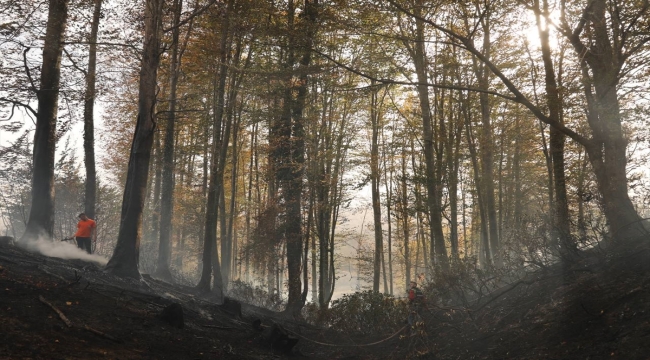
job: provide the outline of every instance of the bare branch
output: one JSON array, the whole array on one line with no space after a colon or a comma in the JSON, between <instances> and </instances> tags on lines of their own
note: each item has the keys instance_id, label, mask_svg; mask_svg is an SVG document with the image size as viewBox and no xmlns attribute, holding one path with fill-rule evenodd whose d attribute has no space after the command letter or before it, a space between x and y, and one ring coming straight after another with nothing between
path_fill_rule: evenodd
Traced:
<instances>
[{"instance_id":1,"label":"bare branch","mask_svg":"<svg viewBox=\"0 0 650 360\"><path fill-rule=\"evenodd\" d=\"M588 14L591 10L591 8L595 1L591 0L584 9L579 22L575 29L573 31L571 35L572 38L578 39L584 29L584 27L586 24L588 18Z\"/></svg>"},{"instance_id":2,"label":"bare branch","mask_svg":"<svg viewBox=\"0 0 650 360\"><path fill-rule=\"evenodd\" d=\"M30 90L34 91L38 95L38 91L33 80L31 76L31 72L28 65L27 60L27 52L32 48L28 47L27 46L23 53L24 66L26 74L31 85L31 86Z\"/></svg>"},{"instance_id":3,"label":"bare branch","mask_svg":"<svg viewBox=\"0 0 650 360\"><path fill-rule=\"evenodd\" d=\"M30 105L14 100L2 97L0 97L0 102L5 102L13 104L15 106L19 106L23 107L30 112L35 116L37 116L37 111L34 110ZM12 110L12 116L13 114L13 108Z\"/></svg>"},{"instance_id":4,"label":"bare branch","mask_svg":"<svg viewBox=\"0 0 650 360\"><path fill-rule=\"evenodd\" d=\"M179 52L179 58L180 59L182 58L187 47L188 42L192 31L193 29L194 22L194 18L192 18L189 23L189 25ZM181 66L180 60L179 59L179 71ZM198 7L198 0L196 2L196 3Z\"/></svg>"},{"instance_id":5,"label":"bare branch","mask_svg":"<svg viewBox=\"0 0 650 360\"><path fill-rule=\"evenodd\" d=\"M550 18L548 13L543 12L538 8L527 4L522 0L517 1L526 8L534 12L534 14L544 18L546 23L552 25L561 34L568 39L578 54L580 59L583 60L589 55L588 47L581 42L580 36L586 24L588 11L592 8L593 1L589 2L583 11L581 18L575 29L572 30L564 15L565 10L563 5L562 14L560 18L560 24L557 24Z\"/></svg>"},{"instance_id":6,"label":"bare branch","mask_svg":"<svg viewBox=\"0 0 650 360\"><path fill-rule=\"evenodd\" d=\"M622 61L626 61L627 60L634 54L647 44L650 43L650 37L645 37L647 38L642 39L639 43L626 52L622 54Z\"/></svg>"},{"instance_id":7,"label":"bare branch","mask_svg":"<svg viewBox=\"0 0 650 360\"><path fill-rule=\"evenodd\" d=\"M83 73L85 77L88 75L86 70L80 67L77 63L72 57L70 53L64 48L63 49L63 50L65 54L72 64L74 68L78 70Z\"/></svg>"},{"instance_id":8,"label":"bare branch","mask_svg":"<svg viewBox=\"0 0 650 360\"><path fill-rule=\"evenodd\" d=\"M314 49L311 50L324 57L338 66L367 79L377 82L383 85L386 84L392 84L412 86L424 85L430 87L435 88L455 90L464 91L468 91L485 93L507 99L512 101L516 101L518 100L514 97L506 95L493 91L470 87L450 85L446 85L426 83L422 84L422 83L407 81L401 81L389 79L378 78L365 73L342 63L334 59L328 55Z\"/></svg>"},{"instance_id":9,"label":"bare branch","mask_svg":"<svg viewBox=\"0 0 650 360\"><path fill-rule=\"evenodd\" d=\"M643 6L638 12L638 13L631 18L630 22L626 28L624 32L624 34L630 33L631 32L633 27L638 23L640 19L647 17L647 14L645 17L644 15L648 10L650 7L650 3L648 0L644 0L643 2Z\"/></svg>"},{"instance_id":10,"label":"bare branch","mask_svg":"<svg viewBox=\"0 0 650 360\"><path fill-rule=\"evenodd\" d=\"M497 95L521 104L528 108L538 119L550 125L579 143L585 146L590 146L590 140L570 129L558 121L547 116L524 95L505 74L502 73L499 68L482 54L474 45L472 39L464 36L450 29L444 27L430 20L417 15L404 8L393 0L387 0L397 9L412 17L423 21L436 29L461 42L465 47L465 49L475 56L491 70L512 93L515 97L510 97L502 95ZM496 95L499 93L487 92Z\"/></svg>"},{"instance_id":11,"label":"bare branch","mask_svg":"<svg viewBox=\"0 0 650 360\"><path fill-rule=\"evenodd\" d=\"M12 119L14 115L16 106L17 106L16 104L12 104L11 113L8 117L9 118L4 119L0 119L0 122L3 122L8 121Z\"/></svg>"},{"instance_id":12,"label":"bare branch","mask_svg":"<svg viewBox=\"0 0 650 360\"><path fill-rule=\"evenodd\" d=\"M61 44L66 45L73 45L77 44L86 45L90 45L111 46L115 46L126 47L139 51L138 47L132 44L126 43L122 43L100 42L95 42L93 43L85 41L73 41L69 42L64 42Z\"/></svg>"}]
</instances>

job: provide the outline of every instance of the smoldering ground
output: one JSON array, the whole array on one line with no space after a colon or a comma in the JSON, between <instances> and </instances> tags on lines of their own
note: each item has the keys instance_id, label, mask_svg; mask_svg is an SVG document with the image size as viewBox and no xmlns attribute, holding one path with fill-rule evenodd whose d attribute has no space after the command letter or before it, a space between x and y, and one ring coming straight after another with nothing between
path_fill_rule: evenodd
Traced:
<instances>
[{"instance_id":1,"label":"smoldering ground","mask_svg":"<svg viewBox=\"0 0 650 360\"><path fill-rule=\"evenodd\" d=\"M78 259L96 264L104 267L108 261L105 257L94 254L89 254L83 250L77 247L75 241L62 241L52 240L44 236L40 236L37 240L31 240L17 241L16 245L31 252L39 253L46 256L64 259Z\"/></svg>"}]
</instances>

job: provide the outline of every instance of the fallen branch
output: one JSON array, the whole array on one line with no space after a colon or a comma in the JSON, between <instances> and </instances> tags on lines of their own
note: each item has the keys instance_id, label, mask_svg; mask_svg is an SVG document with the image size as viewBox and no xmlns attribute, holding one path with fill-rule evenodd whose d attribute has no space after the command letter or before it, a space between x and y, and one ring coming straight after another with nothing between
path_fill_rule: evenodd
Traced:
<instances>
[{"instance_id":1,"label":"fallen branch","mask_svg":"<svg viewBox=\"0 0 650 360\"><path fill-rule=\"evenodd\" d=\"M202 325L202 327L211 328L227 330L239 330L238 328L230 327L221 326L213 325Z\"/></svg>"},{"instance_id":2,"label":"fallen branch","mask_svg":"<svg viewBox=\"0 0 650 360\"><path fill-rule=\"evenodd\" d=\"M39 300L43 303L47 305L57 313L62 321L69 327L73 326L72 322L63 314L63 312L58 309L58 308L48 301L41 295L39 295Z\"/></svg>"},{"instance_id":3,"label":"fallen branch","mask_svg":"<svg viewBox=\"0 0 650 360\"><path fill-rule=\"evenodd\" d=\"M122 343L122 340L116 338L112 336L95 329L92 328L86 325L84 325L83 328L84 329L94 334L105 338L111 340L115 342Z\"/></svg>"}]
</instances>

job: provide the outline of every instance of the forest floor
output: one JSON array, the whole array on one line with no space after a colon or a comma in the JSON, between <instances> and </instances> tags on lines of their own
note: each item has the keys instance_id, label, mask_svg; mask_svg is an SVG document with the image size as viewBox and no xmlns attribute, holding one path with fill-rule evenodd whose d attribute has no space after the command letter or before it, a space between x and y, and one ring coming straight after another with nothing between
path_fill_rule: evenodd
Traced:
<instances>
[{"instance_id":1,"label":"forest floor","mask_svg":"<svg viewBox=\"0 0 650 360\"><path fill-rule=\"evenodd\" d=\"M371 338L338 333L244 304L241 316L187 287L175 286L145 276L142 281L128 281L110 276L95 265L78 260L63 260L30 253L10 245L0 245L0 359L358 359L650 359L650 246L644 243L608 252L607 256L594 251L569 265L555 267L512 283L466 306L441 305L429 298L427 309L420 310L422 320L413 329L407 326L392 334L377 334ZM274 350L267 335L273 323L279 323L298 343L288 352ZM161 319L162 310L173 303L181 304L184 315L184 328L178 328ZM256 330L252 324L255 319L261 319L263 331Z\"/></svg>"}]
</instances>

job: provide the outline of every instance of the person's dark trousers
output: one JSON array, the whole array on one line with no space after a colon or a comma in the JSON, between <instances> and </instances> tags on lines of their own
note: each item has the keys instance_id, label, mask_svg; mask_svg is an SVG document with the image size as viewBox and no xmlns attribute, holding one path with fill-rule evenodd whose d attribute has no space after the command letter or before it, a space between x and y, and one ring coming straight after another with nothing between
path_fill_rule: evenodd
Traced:
<instances>
[{"instance_id":1,"label":"person's dark trousers","mask_svg":"<svg viewBox=\"0 0 650 360\"><path fill-rule=\"evenodd\" d=\"M76 237L77 244L80 249L84 250L88 253L90 254L92 253L91 246L91 238L87 237Z\"/></svg>"}]
</instances>

